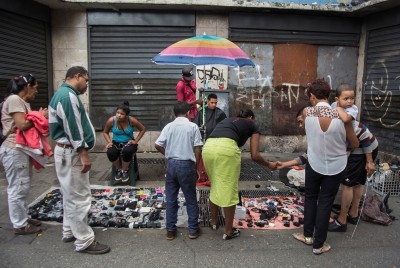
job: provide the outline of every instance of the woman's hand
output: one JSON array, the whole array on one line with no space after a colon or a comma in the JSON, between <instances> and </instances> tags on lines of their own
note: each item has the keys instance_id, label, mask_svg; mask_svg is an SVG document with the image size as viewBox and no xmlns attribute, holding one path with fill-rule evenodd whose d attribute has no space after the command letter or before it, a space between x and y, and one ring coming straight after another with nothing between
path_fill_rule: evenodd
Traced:
<instances>
[{"instance_id":1,"label":"woman's hand","mask_svg":"<svg viewBox=\"0 0 400 268\"><path fill-rule=\"evenodd\" d=\"M48 119L48 108L42 108L42 106L39 110L39 111L44 117Z\"/></svg>"},{"instance_id":2,"label":"woman's hand","mask_svg":"<svg viewBox=\"0 0 400 268\"><path fill-rule=\"evenodd\" d=\"M132 140L131 140L127 143L132 144L137 144L136 140L134 139Z\"/></svg>"},{"instance_id":3,"label":"woman's hand","mask_svg":"<svg viewBox=\"0 0 400 268\"><path fill-rule=\"evenodd\" d=\"M107 142L106 147L107 149L112 147L113 146L112 142L108 143Z\"/></svg>"},{"instance_id":4,"label":"woman's hand","mask_svg":"<svg viewBox=\"0 0 400 268\"><path fill-rule=\"evenodd\" d=\"M272 170L276 170L278 166L278 163L276 162L268 162L268 168Z\"/></svg>"}]
</instances>

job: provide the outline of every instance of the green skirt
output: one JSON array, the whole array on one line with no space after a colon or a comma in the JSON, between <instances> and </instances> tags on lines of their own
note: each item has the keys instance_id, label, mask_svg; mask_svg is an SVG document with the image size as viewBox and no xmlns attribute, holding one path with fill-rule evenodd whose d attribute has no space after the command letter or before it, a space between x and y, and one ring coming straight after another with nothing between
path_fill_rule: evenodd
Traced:
<instances>
[{"instance_id":1,"label":"green skirt","mask_svg":"<svg viewBox=\"0 0 400 268\"><path fill-rule=\"evenodd\" d=\"M206 171L211 181L210 198L211 202L221 207L229 207L239 203L238 184L240 174L241 158L241 151L234 140L227 138L209 138L204 145L202 151L202 156Z\"/></svg>"}]
</instances>

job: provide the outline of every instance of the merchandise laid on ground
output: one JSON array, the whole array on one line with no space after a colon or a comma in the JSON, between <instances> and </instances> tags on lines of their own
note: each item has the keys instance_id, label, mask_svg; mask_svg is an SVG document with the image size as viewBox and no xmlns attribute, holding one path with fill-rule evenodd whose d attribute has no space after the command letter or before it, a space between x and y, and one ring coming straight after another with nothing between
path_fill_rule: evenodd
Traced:
<instances>
[{"instance_id":1,"label":"merchandise laid on ground","mask_svg":"<svg viewBox=\"0 0 400 268\"><path fill-rule=\"evenodd\" d=\"M304 202L302 198L290 196L267 196L259 198L250 198L242 197L242 206L237 206L234 221L234 228L253 229L295 229L301 227L304 221L303 217L304 209Z\"/></svg>"},{"instance_id":2,"label":"merchandise laid on ground","mask_svg":"<svg viewBox=\"0 0 400 268\"><path fill-rule=\"evenodd\" d=\"M125 228L165 228L165 195L163 187L146 189L126 187L128 188L92 186L92 202L88 217L88 222L90 226L108 228L106 227ZM45 193L29 206L29 213L33 219L44 221L63 222L63 216L62 193L58 187ZM184 199L181 198L182 194L180 192L180 207L183 207Z\"/></svg>"},{"instance_id":3,"label":"merchandise laid on ground","mask_svg":"<svg viewBox=\"0 0 400 268\"><path fill-rule=\"evenodd\" d=\"M165 200L166 195L164 187L151 188L119 187L111 187L96 185L92 185L92 202L88 217L89 226L105 228L111 227L116 228L165 228ZM238 206L235 224L237 228L272 229L295 228L300 226L302 222L302 200L289 190L273 191L265 190L240 191L243 206ZM63 211L62 196L60 188L51 188L35 200L29 207L29 213L32 218L47 222L59 223L63 222ZM210 219L208 199L210 190L198 189L199 219L201 226L209 226ZM187 217L184 194L179 191L178 198L179 207L177 227L187 227ZM224 220L221 211L218 220L220 226L224 226ZM258 198L248 198L253 195Z\"/></svg>"}]
</instances>

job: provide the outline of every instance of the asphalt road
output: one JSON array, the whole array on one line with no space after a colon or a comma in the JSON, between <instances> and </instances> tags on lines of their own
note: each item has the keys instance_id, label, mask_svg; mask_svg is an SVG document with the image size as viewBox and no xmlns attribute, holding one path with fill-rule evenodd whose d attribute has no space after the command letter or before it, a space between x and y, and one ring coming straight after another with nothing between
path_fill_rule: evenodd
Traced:
<instances>
[{"instance_id":1,"label":"asphalt road","mask_svg":"<svg viewBox=\"0 0 400 268\"><path fill-rule=\"evenodd\" d=\"M177 239L170 241L165 240L165 230L153 229L135 229L95 228L96 239L111 246L112 251L104 255L92 255L74 252L73 243L62 243L61 238L61 224L44 224L46 230L39 236L14 236L8 216L7 196L6 191L7 183L3 172L0 173L0 267L165 267L297 267L391 267L400 267L400 225L398 219L390 226L383 226L361 221L353 237L354 226L349 224L347 233L329 233L327 241L332 247L330 252L317 256L312 254L312 248L293 239L291 235L295 230L243 230L239 238L227 241L222 239L223 230L212 231L208 228L203 228L203 235L194 240L188 238L187 230L180 227ZM58 186L53 164L49 163L46 169L34 174L28 202L32 201L52 187ZM92 153L93 165L91 173L91 184L96 185L107 185L106 178L110 171L110 165L104 153ZM400 219L400 197L389 197L389 203L393 216ZM162 176L157 180L140 180L137 187L163 186ZM154 166L151 171L145 171L143 166L140 174L148 172L163 174L164 166ZM293 156L273 154L270 159L286 160ZM158 158L160 154L140 154L139 157L150 158ZM256 183L248 182L249 187Z\"/></svg>"}]
</instances>

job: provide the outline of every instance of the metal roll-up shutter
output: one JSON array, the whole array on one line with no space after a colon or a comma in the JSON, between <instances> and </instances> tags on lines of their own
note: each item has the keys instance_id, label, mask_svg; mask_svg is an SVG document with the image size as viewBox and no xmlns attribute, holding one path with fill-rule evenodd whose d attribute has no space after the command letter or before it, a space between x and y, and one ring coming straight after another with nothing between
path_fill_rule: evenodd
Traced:
<instances>
[{"instance_id":1,"label":"metal roll-up shutter","mask_svg":"<svg viewBox=\"0 0 400 268\"><path fill-rule=\"evenodd\" d=\"M37 109L40 107L47 107L49 102L48 85L48 58L46 26L45 22L7 12L0 10L0 88L1 96L6 96L6 87L9 81L13 76L24 73L30 73L38 79L39 85L39 93L31 104L33 109Z\"/></svg>"},{"instance_id":2,"label":"metal roll-up shutter","mask_svg":"<svg viewBox=\"0 0 400 268\"><path fill-rule=\"evenodd\" d=\"M400 154L400 48L400 23L389 27L370 29L367 34L367 39L364 84L363 93L363 100L361 117L361 121L366 124L373 134L378 138L380 150L388 153L392 153L398 155ZM396 14L400 14L400 11Z\"/></svg>"},{"instance_id":3,"label":"metal roll-up shutter","mask_svg":"<svg viewBox=\"0 0 400 268\"><path fill-rule=\"evenodd\" d=\"M90 89L91 107L90 111L92 120L96 129L102 129L107 119L115 113L116 107L125 101L129 101L132 114L149 130L159 130L173 119L172 105L176 102L175 86L181 77L181 66L167 65L156 65L150 60L165 48L178 41L195 35L195 27L163 26L128 26L124 25L110 26L95 25L90 27L90 68L91 80Z\"/></svg>"},{"instance_id":4,"label":"metal roll-up shutter","mask_svg":"<svg viewBox=\"0 0 400 268\"><path fill-rule=\"evenodd\" d=\"M358 46L360 37L361 21L355 18L314 15L280 14L257 14L251 13L231 12L229 19L229 39L236 42L274 43L294 43L322 45Z\"/></svg>"}]
</instances>

